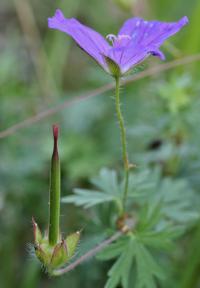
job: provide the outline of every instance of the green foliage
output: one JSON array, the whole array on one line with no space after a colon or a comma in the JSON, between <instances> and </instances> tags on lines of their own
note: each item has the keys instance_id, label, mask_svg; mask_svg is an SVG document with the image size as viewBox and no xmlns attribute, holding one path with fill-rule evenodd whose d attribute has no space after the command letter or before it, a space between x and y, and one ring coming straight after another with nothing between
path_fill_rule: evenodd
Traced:
<instances>
[{"instance_id":1,"label":"green foliage","mask_svg":"<svg viewBox=\"0 0 200 288\"><path fill-rule=\"evenodd\" d=\"M121 283L123 287L127 288L129 284L129 279L132 263L133 257L131 247L132 249L131 240L129 244L128 240L125 246L124 246L118 259L109 271L108 273L109 279L106 284L105 287L106 288L113 288L117 286L117 285Z\"/></svg>"},{"instance_id":2,"label":"green foliage","mask_svg":"<svg viewBox=\"0 0 200 288\"><path fill-rule=\"evenodd\" d=\"M113 285L127 285L128 278L132 288L134 283L145 286L156 285L162 288L197 288L199 284L200 234L198 212L200 204L200 159L199 155L200 139L199 60L189 65L162 72L125 86L121 90L122 108L127 126L129 155L131 162L137 164L137 168L131 172L128 206L130 217L134 217L136 224L132 232L133 238L128 235L123 237L104 250L98 257L105 261L89 261L65 277L54 279L46 277L36 263L30 259L25 252L27 243L33 242L31 235L31 216L37 214L40 226L45 227L48 214L47 206L49 171L49 154L51 150L50 129L52 123L59 123L61 127L61 155L63 196L71 205L62 205L62 222L63 232L71 226L70 232L83 228L83 237L79 249L80 254L96 245L115 231L117 218L120 207L123 174L120 169L120 142L112 99L113 91L72 104L56 114L26 126L20 130L11 130L13 134L0 140L1 159L0 164L0 255L2 262L0 273L0 287L13 288L17 285L24 288L35 287L52 287L101 288L105 285L107 270ZM83 22L96 29L104 35L111 33L116 34L123 21L134 14L148 19L177 20L184 15L188 16L190 23L180 34L163 47L167 61L186 56L199 51L199 13L200 9L199 0L138 1L126 0L103 1L95 0L81 0L38 1L24 1L29 7L33 17L32 25L25 9L15 9L22 1L1 0L0 5L1 16L0 43L0 98L0 121L1 131L40 112L90 91L112 81L109 77L77 48L75 44L65 34L47 30L47 17L52 16L58 7L65 9L65 16L78 18ZM136 67L134 73L161 63L152 57L144 65ZM106 166L116 170L103 169L100 176L95 177L100 169ZM73 194L72 187L83 187ZM130 254L123 248L131 245ZM75 208L72 203L83 207ZM97 181L88 182L91 177ZM119 261L115 268L110 268Z\"/></svg>"},{"instance_id":3,"label":"green foliage","mask_svg":"<svg viewBox=\"0 0 200 288\"><path fill-rule=\"evenodd\" d=\"M92 184L95 185L98 190L80 189L75 189L74 191L75 195L64 197L62 198L62 202L65 203L73 203L77 205L78 206L82 206L86 208L87 208L106 202L112 202L110 201L120 202L120 187L118 187L117 178L115 171L110 170L106 169L102 169L100 173L99 177L93 178L91 181Z\"/></svg>"},{"instance_id":4,"label":"green foliage","mask_svg":"<svg viewBox=\"0 0 200 288\"><path fill-rule=\"evenodd\" d=\"M176 114L182 109L186 108L190 102L191 100L191 96L188 92L188 90L191 90L191 80L189 76L190 75L182 75L184 76L178 78L174 76L166 83L159 83L158 86L158 92L160 96L165 102L166 107L169 109L170 113L175 114Z\"/></svg>"},{"instance_id":5,"label":"green foliage","mask_svg":"<svg viewBox=\"0 0 200 288\"><path fill-rule=\"evenodd\" d=\"M98 259L103 260L108 260L120 255L108 273L109 279L105 286L107 288L113 288L120 284L125 288L132 287L130 286L134 283L130 283L130 274L136 272L135 283L135 287L142 288L150 287L155 288L156 284L155 280L156 278L161 279L164 277L163 272L159 265L155 261L150 253L143 244L140 243L140 239L137 239L137 236L132 235L128 235L125 239L121 240L114 244L113 244L98 255ZM134 263L136 266L136 268L133 272L133 267Z\"/></svg>"},{"instance_id":6,"label":"green foliage","mask_svg":"<svg viewBox=\"0 0 200 288\"><path fill-rule=\"evenodd\" d=\"M196 198L194 193L184 179L179 179L175 180L169 177L163 178L159 169L147 170L135 172L131 174L128 199L129 207L129 216L134 218L135 223L133 231L108 247L104 249L104 251L98 255L98 259L106 261L117 257L116 261L108 273L109 278L105 286L107 288L113 288L120 284L125 288L130 287L130 274L136 271L136 276L134 279L134 286L140 288L155 288L157 279L163 279L165 273L149 250L167 251L172 249L175 245L174 240L181 236L199 217L198 207L194 207ZM80 189L75 189L74 195L62 198L64 203L73 203L78 206L82 206L86 208L112 201L120 203L122 191L123 183L119 180L115 171L107 169L102 169L99 176L90 181L98 190Z\"/></svg>"},{"instance_id":7,"label":"green foliage","mask_svg":"<svg viewBox=\"0 0 200 288\"><path fill-rule=\"evenodd\" d=\"M128 195L129 199L129 206L136 203L142 207L148 206L141 218L149 220L155 211L161 213L157 216L164 218L165 222L184 224L192 221L200 217L196 206L195 208L195 202L196 198L194 193L185 180L181 179L174 180L169 177L162 179L159 169L149 170L144 170L140 172L132 173L130 178L129 193ZM68 196L62 198L62 203L73 203L78 206L82 206L88 208L100 204L113 201L113 202L120 203L122 194L123 180L122 182L117 179L117 175L115 171L103 168L100 172L99 176L91 180L91 184L95 185L95 190L84 189L76 188L74 191L74 195Z\"/></svg>"}]
</instances>

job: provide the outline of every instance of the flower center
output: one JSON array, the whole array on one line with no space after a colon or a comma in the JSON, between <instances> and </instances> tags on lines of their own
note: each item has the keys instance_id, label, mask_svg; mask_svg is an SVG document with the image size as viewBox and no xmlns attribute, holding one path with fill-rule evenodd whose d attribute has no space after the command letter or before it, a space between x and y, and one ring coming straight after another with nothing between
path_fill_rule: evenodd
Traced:
<instances>
[{"instance_id":1,"label":"flower center","mask_svg":"<svg viewBox=\"0 0 200 288\"><path fill-rule=\"evenodd\" d=\"M131 39L131 36L123 34L124 35L119 35L117 36L113 34L109 34L106 36L106 40L107 38L111 43L114 48L117 48L121 47L126 46Z\"/></svg>"}]
</instances>

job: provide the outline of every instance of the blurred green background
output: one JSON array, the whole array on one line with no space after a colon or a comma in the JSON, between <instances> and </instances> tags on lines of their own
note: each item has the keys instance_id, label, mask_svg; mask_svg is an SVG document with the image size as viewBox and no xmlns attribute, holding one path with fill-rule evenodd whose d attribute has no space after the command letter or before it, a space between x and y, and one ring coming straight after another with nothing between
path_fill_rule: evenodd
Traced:
<instances>
[{"instance_id":1,"label":"blurred green background","mask_svg":"<svg viewBox=\"0 0 200 288\"><path fill-rule=\"evenodd\" d=\"M39 113L82 95L86 95L95 88L112 82L112 78L107 75L63 33L47 29L47 18L53 15L56 8L61 8L66 17L75 17L85 24L92 27L104 35L111 33L115 34L124 20L135 15L149 19L156 19L164 21L175 21L187 14L191 23L163 46L167 61L182 59L187 56L197 54L200 48L200 0L194 0L100 0L33 0L1 0L0 5L0 153L0 288L65 287L103 287L106 279L106 273L109 263L104 264L91 260L66 276L56 279L49 279L32 257L29 243L33 242L31 219L33 215L43 229L47 224L48 210L49 168L52 146L51 125L56 122L61 126L60 152L62 163L62 196L72 193L72 188L77 186L87 187L89 177L96 175L102 166L119 169L121 164L121 152L119 134L115 115L112 91L72 103L52 115L34 123L33 119L20 129L5 130ZM200 205L200 180L200 136L199 132L200 122L200 103L199 90L200 64L197 60L192 63L176 67L134 82L122 88L123 109L128 129L129 152L131 160L141 167L145 166L160 165L163 170L163 177L170 175L175 178L183 177L194 190ZM200 288L200 223L193 226L178 244L173 267L168 268L174 272L176 280L175 288ZM85 218L92 217L87 212L70 205L62 204L62 232L69 233L84 226L83 243L90 228L85 224ZM135 72L161 64L159 60L152 57ZM166 287L170 287L170 280Z\"/></svg>"}]
</instances>

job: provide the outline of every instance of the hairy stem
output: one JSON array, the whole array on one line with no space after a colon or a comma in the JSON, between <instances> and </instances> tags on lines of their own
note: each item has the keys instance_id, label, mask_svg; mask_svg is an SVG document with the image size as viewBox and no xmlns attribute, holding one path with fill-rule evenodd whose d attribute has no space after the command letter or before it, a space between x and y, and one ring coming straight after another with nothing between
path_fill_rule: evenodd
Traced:
<instances>
[{"instance_id":1,"label":"hairy stem","mask_svg":"<svg viewBox=\"0 0 200 288\"><path fill-rule=\"evenodd\" d=\"M51 168L50 185L49 206L50 204L49 211L49 243L50 245L54 245L58 242L59 236L59 231L60 211L60 164L58 152L58 126L54 125L53 128L54 145L52 158L51 163Z\"/></svg>"},{"instance_id":2,"label":"hairy stem","mask_svg":"<svg viewBox=\"0 0 200 288\"><path fill-rule=\"evenodd\" d=\"M123 117L120 106L120 78L118 77L116 77L116 98L115 96L116 104L116 109L117 117L119 124L121 137L122 151L122 155L124 164L125 176L125 182L123 196L123 200L122 198L123 204L123 212L125 211L126 201L128 192L129 176L129 171L130 167L128 157L127 147L126 136L126 131Z\"/></svg>"},{"instance_id":3,"label":"hairy stem","mask_svg":"<svg viewBox=\"0 0 200 288\"><path fill-rule=\"evenodd\" d=\"M122 236L123 232L119 231L120 232L117 232L111 237L107 239L97 246L90 250L72 263L66 267L53 271L52 276L58 276L67 273L72 270L74 269L81 264L97 254L99 252L102 250L114 241L118 239L118 238Z\"/></svg>"},{"instance_id":4,"label":"hairy stem","mask_svg":"<svg viewBox=\"0 0 200 288\"><path fill-rule=\"evenodd\" d=\"M78 266L92 257L93 257L113 242L115 241L123 235L132 232L130 232L133 227L134 229L135 223L134 219L129 219L121 230L117 232L109 238L105 240L95 247L90 250L86 253L70 264L66 267L58 269L53 271L51 275L54 276L59 276L69 272L70 271L74 269Z\"/></svg>"}]
</instances>

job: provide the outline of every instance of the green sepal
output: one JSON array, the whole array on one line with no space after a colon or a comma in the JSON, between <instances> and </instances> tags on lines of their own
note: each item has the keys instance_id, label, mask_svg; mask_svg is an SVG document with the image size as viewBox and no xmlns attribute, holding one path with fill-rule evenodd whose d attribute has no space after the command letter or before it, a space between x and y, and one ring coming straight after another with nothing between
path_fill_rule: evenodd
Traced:
<instances>
[{"instance_id":1,"label":"green sepal","mask_svg":"<svg viewBox=\"0 0 200 288\"><path fill-rule=\"evenodd\" d=\"M110 74L115 78L119 78L121 75L121 71L119 65L110 58L111 57L104 56L104 58L108 67Z\"/></svg>"},{"instance_id":2,"label":"green sepal","mask_svg":"<svg viewBox=\"0 0 200 288\"><path fill-rule=\"evenodd\" d=\"M67 248L65 240L62 240L61 243L57 244L54 249L52 256L50 265L52 269L58 268L59 267L66 263L68 259L67 250Z\"/></svg>"},{"instance_id":3,"label":"green sepal","mask_svg":"<svg viewBox=\"0 0 200 288\"><path fill-rule=\"evenodd\" d=\"M36 223L33 218L34 232L34 237L35 241L34 246L35 250L35 254L38 259L46 269L48 273L52 275L53 270L65 265L74 255L80 238L80 232L77 232L70 235L64 240L64 239L60 240L62 236L59 236L59 240L58 243L52 246L49 242L47 233L43 238L42 235Z\"/></svg>"},{"instance_id":4,"label":"green sepal","mask_svg":"<svg viewBox=\"0 0 200 288\"><path fill-rule=\"evenodd\" d=\"M71 258L74 254L77 247L78 243L80 239L80 232L78 231L70 235L66 238L67 251L68 259L72 259Z\"/></svg>"},{"instance_id":5,"label":"green sepal","mask_svg":"<svg viewBox=\"0 0 200 288\"><path fill-rule=\"evenodd\" d=\"M33 229L34 237L34 243L37 244L41 243L42 239L42 234L39 228L37 223L35 221L33 217L32 218Z\"/></svg>"},{"instance_id":6,"label":"green sepal","mask_svg":"<svg viewBox=\"0 0 200 288\"><path fill-rule=\"evenodd\" d=\"M48 269L51 259L52 255L52 248L50 248L48 244L43 244L39 245L35 245L35 254L40 262Z\"/></svg>"}]
</instances>

